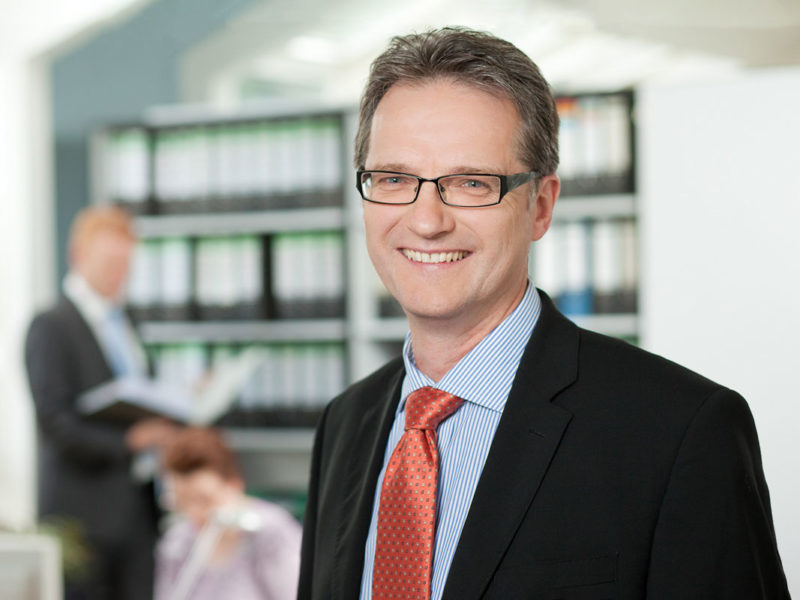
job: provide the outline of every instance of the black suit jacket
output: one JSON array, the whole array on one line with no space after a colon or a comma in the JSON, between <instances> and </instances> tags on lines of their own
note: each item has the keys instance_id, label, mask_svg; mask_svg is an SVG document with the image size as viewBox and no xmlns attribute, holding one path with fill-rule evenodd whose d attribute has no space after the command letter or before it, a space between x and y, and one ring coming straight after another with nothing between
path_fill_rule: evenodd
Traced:
<instances>
[{"instance_id":1,"label":"black suit jacket","mask_svg":"<svg viewBox=\"0 0 800 600\"><path fill-rule=\"evenodd\" d=\"M523 356L464 526L442 597L446 600L495 599L554 599L775 600L789 597L777 549L756 431L747 405L739 395L675 364L623 342L576 328L542 293L543 312ZM315 445L304 535L299 599L352 599L358 596L375 488L404 373L402 361L397 358L332 401L319 424Z\"/></svg>"},{"instance_id":2,"label":"black suit jacket","mask_svg":"<svg viewBox=\"0 0 800 600\"><path fill-rule=\"evenodd\" d=\"M29 329L26 342L26 364L39 427L39 516L65 516L79 519L90 537L111 542L121 541L134 536L155 536L156 512L151 486L141 485L133 480L130 473L131 455L124 442L125 428L117 424L88 420L75 409L76 398L86 390L112 379L111 369L98 343L88 325L71 301L62 297L55 307L35 317Z\"/></svg>"}]
</instances>

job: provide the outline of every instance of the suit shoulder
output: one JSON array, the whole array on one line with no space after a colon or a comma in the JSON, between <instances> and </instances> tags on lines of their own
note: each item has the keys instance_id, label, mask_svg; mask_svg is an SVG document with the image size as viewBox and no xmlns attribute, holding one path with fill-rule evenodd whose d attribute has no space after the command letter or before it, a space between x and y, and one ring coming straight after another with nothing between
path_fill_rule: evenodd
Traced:
<instances>
[{"instance_id":1,"label":"suit shoulder","mask_svg":"<svg viewBox=\"0 0 800 600\"><path fill-rule=\"evenodd\" d=\"M62 296L55 304L39 312L33 317L30 327L62 327L75 320L80 317L76 307L66 298Z\"/></svg>"},{"instance_id":2,"label":"suit shoulder","mask_svg":"<svg viewBox=\"0 0 800 600\"><path fill-rule=\"evenodd\" d=\"M594 377L602 377L606 379L626 380L652 388L663 388L675 391L686 390L694 390L702 394L710 394L723 387L719 384L688 368L657 354L645 350L621 339L611 337L586 330L580 330L581 340L580 358L581 372Z\"/></svg>"},{"instance_id":3,"label":"suit shoulder","mask_svg":"<svg viewBox=\"0 0 800 600\"><path fill-rule=\"evenodd\" d=\"M573 385L565 389L557 401L574 414L573 426L583 428L607 443L609 434L615 440L639 440L638 453L660 456L665 461L672 460L693 424L699 431L716 430L732 436L752 428L749 407L745 399L734 391L668 359L646 351L621 340L581 330L578 375Z\"/></svg>"},{"instance_id":4,"label":"suit shoulder","mask_svg":"<svg viewBox=\"0 0 800 600\"><path fill-rule=\"evenodd\" d=\"M59 303L37 313L32 319L28 327L26 339L28 344L35 343L42 337L49 338L54 335L63 330L65 321L64 316L64 310Z\"/></svg>"}]
</instances>

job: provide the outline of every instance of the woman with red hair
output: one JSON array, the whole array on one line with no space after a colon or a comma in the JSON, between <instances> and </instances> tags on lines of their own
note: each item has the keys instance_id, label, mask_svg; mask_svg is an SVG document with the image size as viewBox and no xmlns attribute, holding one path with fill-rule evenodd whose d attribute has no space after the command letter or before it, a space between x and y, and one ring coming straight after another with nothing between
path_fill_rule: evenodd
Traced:
<instances>
[{"instance_id":1,"label":"woman with red hair","mask_svg":"<svg viewBox=\"0 0 800 600\"><path fill-rule=\"evenodd\" d=\"M178 432L164 449L163 462L168 502L180 518L167 530L157 549L156 600L198 600L226 598L241 600L286 600L295 598L299 570L300 526L287 511L276 505L245 495L243 481L233 453L220 433L214 429L191 427Z\"/></svg>"}]
</instances>

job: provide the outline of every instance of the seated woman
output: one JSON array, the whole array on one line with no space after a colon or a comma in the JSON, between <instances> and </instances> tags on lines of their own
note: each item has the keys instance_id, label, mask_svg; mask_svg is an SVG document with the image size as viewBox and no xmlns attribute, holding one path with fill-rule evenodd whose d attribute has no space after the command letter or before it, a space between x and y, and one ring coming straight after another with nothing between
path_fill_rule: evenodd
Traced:
<instances>
[{"instance_id":1,"label":"seated woman","mask_svg":"<svg viewBox=\"0 0 800 600\"><path fill-rule=\"evenodd\" d=\"M163 462L168 502L179 519L167 529L157 548L155 600L197 600L230 598L238 600L286 600L295 598L299 571L301 527L286 510L276 505L245 495L243 482L232 452L219 432L213 429L193 427L178 431L164 449Z\"/></svg>"}]
</instances>

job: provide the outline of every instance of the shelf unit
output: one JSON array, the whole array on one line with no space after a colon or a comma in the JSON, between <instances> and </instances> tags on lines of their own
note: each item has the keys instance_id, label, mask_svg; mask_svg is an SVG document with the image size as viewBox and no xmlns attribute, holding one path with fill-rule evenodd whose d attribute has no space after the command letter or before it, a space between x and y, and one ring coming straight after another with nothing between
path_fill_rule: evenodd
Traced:
<instances>
[{"instance_id":1,"label":"shelf unit","mask_svg":"<svg viewBox=\"0 0 800 600\"><path fill-rule=\"evenodd\" d=\"M95 203L120 203L135 214L140 243L134 265L129 299L143 342L154 357L159 375L187 385L206 368L252 345L263 349L264 364L242 391L242 396L222 422L231 426L256 425L260 429L274 425L311 427L325 402L350 380L347 262L349 232L346 145L353 109L336 106L260 108L229 113L182 107L149 111L139 122L114 124L98 129L92 141L92 184ZM313 276L302 277L309 266L317 269Z\"/></svg>"},{"instance_id":2,"label":"shelf unit","mask_svg":"<svg viewBox=\"0 0 800 600\"><path fill-rule=\"evenodd\" d=\"M237 458L248 486L251 490L262 490L271 495L292 495L307 489L307 474L310 469L310 458L314 434L313 429L281 428L227 428L225 432L228 443L237 450Z\"/></svg>"},{"instance_id":3,"label":"shelf unit","mask_svg":"<svg viewBox=\"0 0 800 600\"><path fill-rule=\"evenodd\" d=\"M139 323L139 332L145 344L154 344L190 342L233 343L256 342L326 342L341 341L346 339L346 323L344 319L310 319L306 320L290 320L272 321L264 320L242 321L148 321Z\"/></svg>"},{"instance_id":4,"label":"shelf unit","mask_svg":"<svg viewBox=\"0 0 800 600\"><path fill-rule=\"evenodd\" d=\"M264 234L299 231L341 230L344 226L344 210L340 208L307 208L300 214L295 210L252 211L231 213L217 213L153 216L142 216L137 219L137 232L141 238L153 238L173 236L207 236L233 234Z\"/></svg>"},{"instance_id":5,"label":"shelf unit","mask_svg":"<svg viewBox=\"0 0 800 600\"><path fill-rule=\"evenodd\" d=\"M561 197L558 202L554 217L555 221L575 219L599 219L636 218L636 196L632 193L625 194L601 194L594 196L589 195L573 196L566 195Z\"/></svg>"},{"instance_id":6,"label":"shelf unit","mask_svg":"<svg viewBox=\"0 0 800 600\"><path fill-rule=\"evenodd\" d=\"M637 210L636 196L633 192L625 194L607 194L571 196L565 195L558 200L553 220L553 228L572 223L580 223L585 227L591 228L594 223L601 222L627 223L636 234ZM638 286L638 243L635 237L629 241L630 247L627 252L634 252L629 283L634 295L629 299L623 312L589 313L572 313L565 311L579 326L634 342L638 341L639 333L639 321L636 309L638 302L636 297ZM535 271L536 245L533 243L531 253L531 275L535 282L540 285ZM545 291L552 292L547 283L543 281ZM592 278L587 271L587 277Z\"/></svg>"},{"instance_id":7,"label":"shelf unit","mask_svg":"<svg viewBox=\"0 0 800 600\"><path fill-rule=\"evenodd\" d=\"M281 361L262 374L261 387L274 385L265 378L286 376L285 370L306 381L323 363L338 360L340 373L309 397L309 390L296 402L271 398L261 412L274 414L267 418L223 418L233 444L248 461L255 460L272 474L272 485L282 489L302 489L313 437L310 428L323 404L348 383L362 377L398 353L407 332L407 321L377 280L366 252L360 199L352 184L350 141L355 135L355 110L350 107L320 107L249 109L227 114L197 108L178 108L149 112L140 122L110 125L97 131L92 144L92 174L95 203L120 202L133 210L141 243L160 256L161 263L188 269L192 275L181 289L196 294L200 288L197 266L199 253L213 240L229 245L222 280L239 268L231 258L236 240L247 239L252 276L261 277L259 292L243 316L229 310L216 319L198 310L195 296L176 310L163 310L138 322L143 342L159 357L159 349L174 358L176 348L187 348L191 366L172 370L197 375L210 361L224 359L246 346L265 347L265 361ZM638 335L634 270L627 306L600 313L590 310L593 271L592 244L608 234L611 252L620 250L614 227L622 224L635 235L637 216L634 161L633 92L559 97L562 120L563 193L556 206L553 228L569 228L582 253L579 271L583 304L570 315L581 326L635 341ZM335 270L342 301L333 314L281 315L277 300L282 284L278 253L297 250L291 270L299 273L322 259L291 236L311 240L331 234L336 236L337 258L325 271ZM316 204L314 191L268 173L271 156L282 170L302 153L306 153L293 173L298 182L312 171L320 155L329 157L335 145L337 173L314 174L315 180L331 181ZM546 280L538 244L533 244L530 263L533 280L567 308L559 293L566 286ZM262 173L242 186L231 179L245 172L237 160ZM237 411L252 412L259 401L245 389ZM197 188L197 182L170 182L169 171L190 179L198 175L207 189ZM612 176L603 177L603 153L611 153ZM580 161L563 153L579 151L590 158L584 173ZM216 164L214 177L191 166L192 157L207 169ZM174 278L162 271L160 277L167 288L175 288ZM596 121L605 113L613 124L604 130ZM300 367L285 362L302 356L310 362ZM336 141L321 141L335 123ZM277 186L275 193L253 193L259 187ZM213 161L211 148L231 154ZM174 195L166 204L159 194L163 189ZM581 117L592 121L581 135ZM605 274L618 278L619 264ZM314 143L328 143L327 150L314 149ZM299 300L287 302L291 309L304 303ZM230 194L224 192L224 184L233 186ZM612 151L603 150L603 143L611 144ZM623 260L635 265L635 256ZM625 251L635 253L635 243Z\"/></svg>"},{"instance_id":8,"label":"shelf unit","mask_svg":"<svg viewBox=\"0 0 800 600\"><path fill-rule=\"evenodd\" d=\"M569 95L556 97L561 123L559 136L561 159L559 170L562 186L561 196L557 202L550 231L539 241L532 244L529 264L532 280L550 294L564 312L581 326L637 343L639 335L638 302L638 258L636 181L635 98L633 91Z\"/></svg>"}]
</instances>

